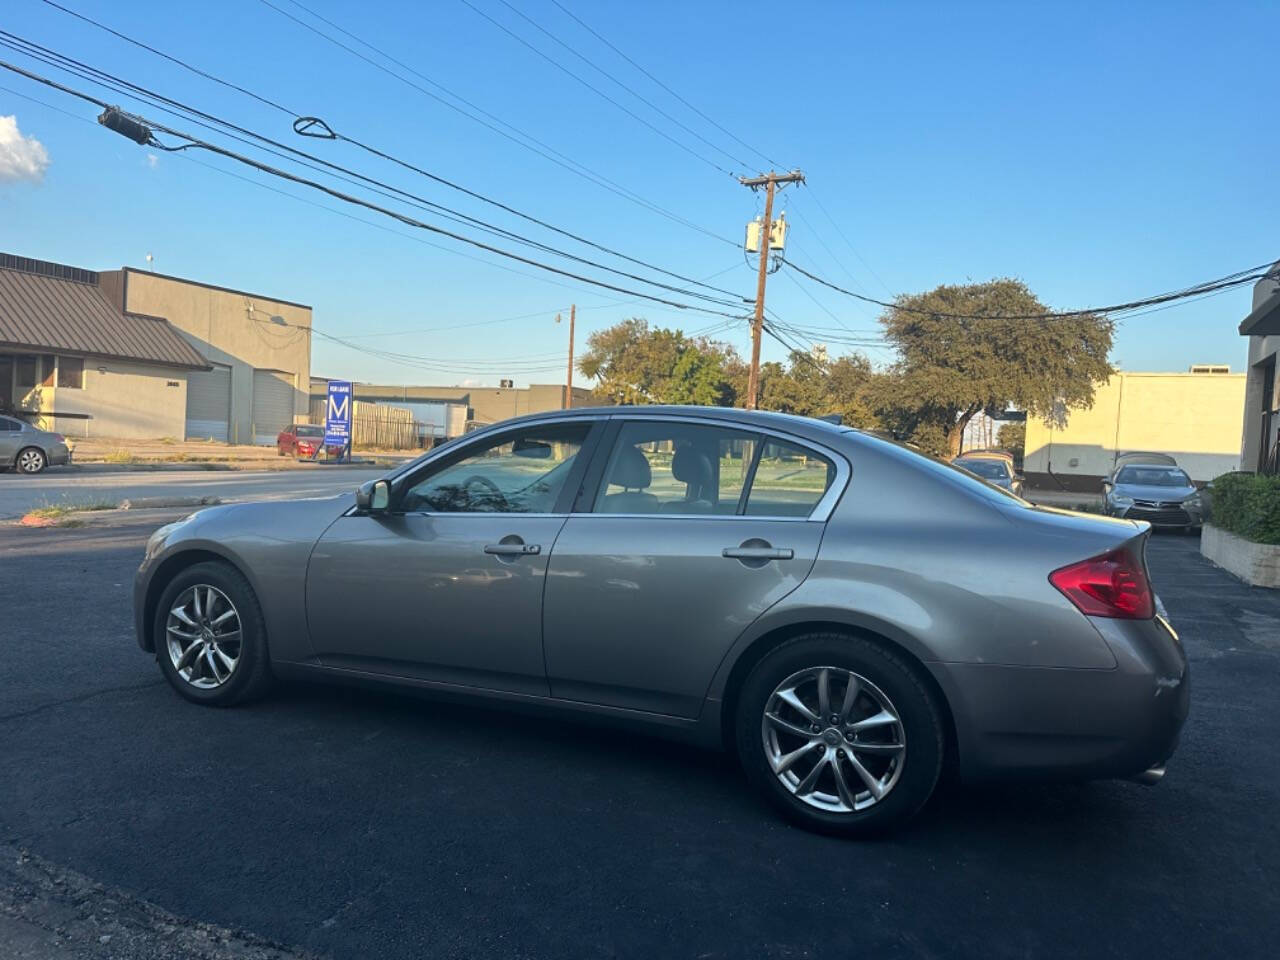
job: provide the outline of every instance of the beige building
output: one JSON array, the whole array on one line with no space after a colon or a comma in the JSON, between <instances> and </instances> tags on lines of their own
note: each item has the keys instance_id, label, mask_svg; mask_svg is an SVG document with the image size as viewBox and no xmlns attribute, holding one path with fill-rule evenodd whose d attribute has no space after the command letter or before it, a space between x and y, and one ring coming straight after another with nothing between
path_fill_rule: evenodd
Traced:
<instances>
[{"instance_id":1,"label":"beige building","mask_svg":"<svg viewBox=\"0 0 1280 960\"><path fill-rule=\"evenodd\" d=\"M1202 483L1240 466L1239 417L1245 395L1245 375L1222 372L1226 367L1206 367L1204 372L1170 373L1118 373L1096 391L1093 407L1068 411L1063 424L1048 423L1036 417L1027 417L1023 472L1031 483L1052 488L1060 485L1077 490L1096 490L1111 471L1117 454L1130 451L1155 452L1171 454L1195 482Z\"/></svg>"},{"instance_id":2,"label":"beige building","mask_svg":"<svg viewBox=\"0 0 1280 960\"><path fill-rule=\"evenodd\" d=\"M1244 415L1241 469L1252 472L1280 473L1280 379L1277 375L1277 357L1280 352L1280 262L1270 277L1262 279L1254 286L1251 312L1240 324L1239 333L1249 337L1247 386L1244 401Z\"/></svg>"},{"instance_id":3,"label":"beige building","mask_svg":"<svg viewBox=\"0 0 1280 960\"><path fill-rule=\"evenodd\" d=\"M362 402L398 405L411 408L418 404L462 405L466 407L465 421L468 426L483 425L527 414L562 409L565 404L565 386L558 384L535 384L525 387L477 387L382 385L356 383L353 389L355 399ZM575 387L573 391L573 406L585 406L593 404L591 390ZM313 378L311 388L312 397L323 398L326 392L327 379Z\"/></svg>"},{"instance_id":4,"label":"beige building","mask_svg":"<svg viewBox=\"0 0 1280 960\"><path fill-rule=\"evenodd\" d=\"M71 437L210 439L224 442L273 443L279 429L308 415L311 309L304 305L128 268L103 273L0 253L0 406Z\"/></svg>"}]
</instances>

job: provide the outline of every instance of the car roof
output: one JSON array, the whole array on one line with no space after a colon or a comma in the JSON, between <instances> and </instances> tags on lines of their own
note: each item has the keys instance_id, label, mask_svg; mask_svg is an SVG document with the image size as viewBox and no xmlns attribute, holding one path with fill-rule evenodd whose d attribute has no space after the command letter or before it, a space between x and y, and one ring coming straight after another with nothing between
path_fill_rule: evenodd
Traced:
<instances>
[{"instance_id":1,"label":"car roof","mask_svg":"<svg viewBox=\"0 0 1280 960\"><path fill-rule=\"evenodd\" d=\"M1177 466L1176 459L1167 454L1152 452L1133 451L1117 453L1115 464L1117 469L1123 466L1133 465L1170 466Z\"/></svg>"},{"instance_id":2,"label":"car roof","mask_svg":"<svg viewBox=\"0 0 1280 960\"><path fill-rule=\"evenodd\" d=\"M485 430L500 426L504 428L547 420L557 420L569 417L634 417L655 416L721 420L747 428L752 427L774 429L833 442L857 430L812 417L768 411L752 411L739 408L689 405L620 405L609 406L578 407L567 410L544 411L486 425Z\"/></svg>"}]
</instances>

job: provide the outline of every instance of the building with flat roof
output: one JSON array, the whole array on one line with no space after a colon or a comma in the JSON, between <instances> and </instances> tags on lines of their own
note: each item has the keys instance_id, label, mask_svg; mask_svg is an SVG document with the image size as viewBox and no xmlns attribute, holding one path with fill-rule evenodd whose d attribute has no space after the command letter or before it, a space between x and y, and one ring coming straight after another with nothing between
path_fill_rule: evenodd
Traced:
<instances>
[{"instance_id":1,"label":"building with flat roof","mask_svg":"<svg viewBox=\"0 0 1280 960\"><path fill-rule=\"evenodd\" d=\"M1238 422L1245 395L1245 375L1220 372L1229 368L1213 365L1197 365L1185 373L1118 373L1097 389L1092 407L1067 411L1063 422L1049 422L1033 416L1027 416L1023 465L1028 482L1048 489L1101 490L1101 481L1111 473L1118 455L1127 452L1152 452L1172 455L1193 480L1201 484L1240 466Z\"/></svg>"},{"instance_id":2,"label":"building with flat roof","mask_svg":"<svg viewBox=\"0 0 1280 960\"><path fill-rule=\"evenodd\" d=\"M361 402L393 405L410 408L424 404L465 405L466 411L465 420L469 426L483 425L527 414L563 409L565 405L565 386L561 384L533 384L526 387L475 387L408 385L385 385L357 383L353 387L354 398ZM591 390L573 387L573 406L586 406L594 403ZM311 381L312 398L324 398L328 380L317 377Z\"/></svg>"},{"instance_id":3,"label":"building with flat roof","mask_svg":"<svg viewBox=\"0 0 1280 960\"><path fill-rule=\"evenodd\" d=\"M0 253L0 407L73 437L209 439L222 442L273 443L280 428L308 416L311 308L304 305L131 268L102 272Z\"/></svg>"}]
</instances>

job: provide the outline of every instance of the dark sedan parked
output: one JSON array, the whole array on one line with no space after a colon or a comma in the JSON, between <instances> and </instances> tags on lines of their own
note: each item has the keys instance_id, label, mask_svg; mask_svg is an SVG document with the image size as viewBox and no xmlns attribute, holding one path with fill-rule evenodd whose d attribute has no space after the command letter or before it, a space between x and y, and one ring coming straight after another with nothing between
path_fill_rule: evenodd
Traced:
<instances>
[{"instance_id":1,"label":"dark sedan parked","mask_svg":"<svg viewBox=\"0 0 1280 960\"><path fill-rule=\"evenodd\" d=\"M450 442L347 497L213 507L160 530L149 541L134 591L138 639L182 696L199 703L228 706L263 694L274 675L367 682L606 719L734 750L752 783L787 816L808 827L849 836L881 830L910 816L929 799L945 763L972 778L1017 774L1158 779L1175 746L1189 704L1187 666L1178 638L1160 616L1143 557L1148 524L1041 509L899 445L818 420L713 408L633 408L565 411L508 421Z\"/></svg>"}]
</instances>

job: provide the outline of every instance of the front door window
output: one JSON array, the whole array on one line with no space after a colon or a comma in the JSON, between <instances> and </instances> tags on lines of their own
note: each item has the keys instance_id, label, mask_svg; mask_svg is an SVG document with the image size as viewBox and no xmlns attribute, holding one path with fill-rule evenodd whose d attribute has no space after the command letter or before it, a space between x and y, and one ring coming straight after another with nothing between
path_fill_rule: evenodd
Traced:
<instances>
[{"instance_id":1,"label":"front door window","mask_svg":"<svg viewBox=\"0 0 1280 960\"><path fill-rule=\"evenodd\" d=\"M584 424L528 428L518 433L501 435L482 448L470 447L460 459L429 468L428 475L414 483L405 492L399 505L402 512L455 513L554 513L590 427Z\"/></svg>"}]
</instances>

